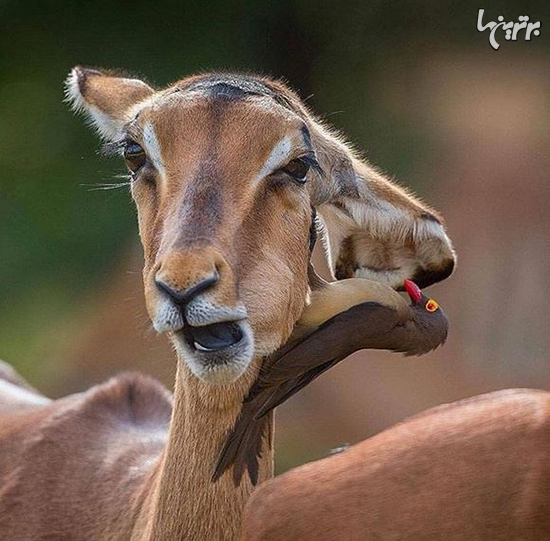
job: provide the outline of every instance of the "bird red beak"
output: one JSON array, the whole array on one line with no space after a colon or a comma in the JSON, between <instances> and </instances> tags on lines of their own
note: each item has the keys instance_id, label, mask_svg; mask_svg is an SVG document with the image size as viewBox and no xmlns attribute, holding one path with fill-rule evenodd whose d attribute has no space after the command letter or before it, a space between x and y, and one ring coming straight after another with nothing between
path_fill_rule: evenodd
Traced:
<instances>
[{"instance_id":1,"label":"bird red beak","mask_svg":"<svg viewBox=\"0 0 550 541\"><path fill-rule=\"evenodd\" d=\"M422 299L422 293L419 287L413 282L411 280L405 279L404 283L404 287L412 302L416 304L420 303Z\"/></svg>"}]
</instances>

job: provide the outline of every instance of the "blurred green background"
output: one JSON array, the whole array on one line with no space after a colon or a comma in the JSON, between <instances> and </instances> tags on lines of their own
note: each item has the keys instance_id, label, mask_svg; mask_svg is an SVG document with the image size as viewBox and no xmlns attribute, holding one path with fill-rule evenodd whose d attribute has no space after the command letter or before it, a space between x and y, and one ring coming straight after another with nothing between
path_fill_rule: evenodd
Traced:
<instances>
[{"instance_id":1,"label":"blurred green background","mask_svg":"<svg viewBox=\"0 0 550 541\"><path fill-rule=\"evenodd\" d=\"M323 454L331 445L360 440L408 415L435 404L506 386L549 387L550 195L549 169L550 71L549 2L356 1L324 2L316 1L102 2L36 2L3 0L0 7L0 356L14 365L35 385L52 396L80 390L125 368L136 368L153 373L170 383L174 363L165 342L153 336L144 313L140 282L140 259L133 206L125 190L101 191L96 188L124 171L120 162L100 156L95 135L63 103L62 82L75 64L124 69L161 86L195 71L226 69L253 71L285 78L317 112L344 132L371 160L444 212L461 261L453 278L433 290L452 318L452 335L447 347L423 359L406 361L388 354L359 354L296 398L280 412L280 469ZM524 14L542 22L541 35L530 41L507 42L500 32L500 51L490 48L487 34L476 31L477 11L484 7L487 21L503 14L508 21Z\"/></svg>"}]
</instances>

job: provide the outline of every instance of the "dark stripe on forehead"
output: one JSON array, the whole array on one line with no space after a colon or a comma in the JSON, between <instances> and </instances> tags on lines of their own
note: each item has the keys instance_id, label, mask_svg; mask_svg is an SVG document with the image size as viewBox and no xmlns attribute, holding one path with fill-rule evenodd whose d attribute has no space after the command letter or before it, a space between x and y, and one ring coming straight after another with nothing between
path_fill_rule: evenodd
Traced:
<instances>
[{"instance_id":1,"label":"dark stripe on forehead","mask_svg":"<svg viewBox=\"0 0 550 541\"><path fill-rule=\"evenodd\" d=\"M206 89L206 96L214 98L221 98L229 100L240 100L244 98L249 94L242 89L238 87L225 83L220 82L211 86Z\"/></svg>"},{"instance_id":2,"label":"dark stripe on forehead","mask_svg":"<svg viewBox=\"0 0 550 541\"><path fill-rule=\"evenodd\" d=\"M206 96L214 96L233 99L243 99L248 96L265 96L270 98L283 107L296 113L299 113L289 100L282 93L271 88L265 84L260 79L253 77L244 75L218 74L211 74L189 83L178 86L177 91L199 91L203 90Z\"/></svg>"},{"instance_id":3,"label":"dark stripe on forehead","mask_svg":"<svg viewBox=\"0 0 550 541\"><path fill-rule=\"evenodd\" d=\"M231 107L235 100L242 99L245 95L241 90L219 82L205 88L206 96L212 96L208 107L210 118L208 125L208 143L200 158L200 163L196 173L189 183L184 195L181 213L182 218L186 223L186 229L189 233L189 238L182 241L186 243L196 243L198 238L204 241L212 241L218 233L222 222L224 196L223 191L226 183L223 177L224 173L219 166L219 158L223 142L221 138L221 128L226 111Z\"/></svg>"},{"instance_id":4,"label":"dark stripe on forehead","mask_svg":"<svg viewBox=\"0 0 550 541\"><path fill-rule=\"evenodd\" d=\"M185 224L185 230L188 234L186 238L182 238L182 244L186 246L197 244L197 241L211 241L217 233L222 221L222 197L221 192L222 180L214 159L205 159L201 163L194 177L185 191L180 212L182 224Z\"/></svg>"},{"instance_id":5,"label":"dark stripe on forehead","mask_svg":"<svg viewBox=\"0 0 550 541\"><path fill-rule=\"evenodd\" d=\"M211 92L215 93L221 91L226 92L229 88L233 94L238 92L242 95L271 95L270 90L263 84L259 80L242 76L220 75L210 75L183 86L179 86L179 90L184 91L203 90L207 93Z\"/></svg>"}]
</instances>

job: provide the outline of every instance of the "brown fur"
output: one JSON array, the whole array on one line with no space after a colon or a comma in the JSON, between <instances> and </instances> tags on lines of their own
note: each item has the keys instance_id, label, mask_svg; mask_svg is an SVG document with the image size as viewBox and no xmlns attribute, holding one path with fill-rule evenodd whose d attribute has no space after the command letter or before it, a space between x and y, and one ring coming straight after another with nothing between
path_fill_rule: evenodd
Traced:
<instances>
[{"instance_id":1,"label":"brown fur","mask_svg":"<svg viewBox=\"0 0 550 541\"><path fill-rule=\"evenodd\" d=\"M124 375L111 380L88 391L57 400L44 407L17 411L1 417L0 450L0 478L2 482L0 497L0 530L3 539L18 540L39 539L129 539L140 495L147 485L150 471L143 465L158 463L166 442L171 408L169 394L156 382L141 375Z\"/></svg>"},{"instance_id":2,"label":"brown fur","mask_svg":"<svg viewBox=\"0 0 550 541\"><path fill-rule=\"evenodd\" d=\"M143 274L147 308L161 332L171 332L175 312L174 305L160 318L166 299L154 282L159 279L181 292L217 271L217 284L201 295L201 300L226 311L246 309L245 319L253 334L253 352L240 378L204 381L192 373L194 357L179 350L171 424L167 433L165 394L150 382L126 377L84 393L2 417L0 467L4 473L0 490L0 534L7 539L237 539L242 510L253 488L247 478L237 489L228 474L211 484L211 475L222 441L236 419L242 401L257 374L262 359L286 341L308 300L309 237L313 206L325 220L330 241L331 262L337 260L341 239L359 234L369 239L368 250L354 245L357 269L377 267L374 278L395 287L414 274L429 272L430 283L447 277L454 263L454 252L442 226L425 217L434 212L355 157L349 148L310 114L296 95L281 83L261 77L221 74L191 76L157 92L140 80L77 67L67 81L67 97L75 109L85 112L102 137L116 146L129 137L147 149L147 163L131 180L145 258ZM320 167L310 172L304 187L281 173L261 170L276 144L289 139L288 161L313 151ZM260 482L272 476L272 437L265 439L259 470ZM391 246L382 260L375 246L383 242ZM177 328L171 336L178 346Z\"/></svg>"},{"instance_id":3,"label":"brown fur","mask_svg":"<svg viewBox=\"0 0 550 541\"><path fill-rule=\"evenodd\" d=\"M260 486L246 506L243 539L247 541L299 541L310 539L321 541L413 540L541 541L550 537L550 393L526 390L506 390L433 409L406 421L337 455L295 469Z\"/></svg>"}]
</instances>

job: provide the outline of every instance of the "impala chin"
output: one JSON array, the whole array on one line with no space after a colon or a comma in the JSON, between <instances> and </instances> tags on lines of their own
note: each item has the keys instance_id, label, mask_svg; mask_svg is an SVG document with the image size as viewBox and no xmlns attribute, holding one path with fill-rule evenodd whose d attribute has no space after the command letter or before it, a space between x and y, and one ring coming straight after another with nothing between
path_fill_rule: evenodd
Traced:
<instances>
[{"instance_id":1,"label":"impala chin","mask_svg":"<svg viewBox=\"0 0 550 541\"><path fill-rule=\"evenodd\" d=\"M188 324L182 329L172 334L172 341L180 357L194 375L204 381L211 384L226 384L234 382L246 371L254 356L254 339L252 330L247 320L229 321L194 327Z\"/></svg>"}]
</instances>

